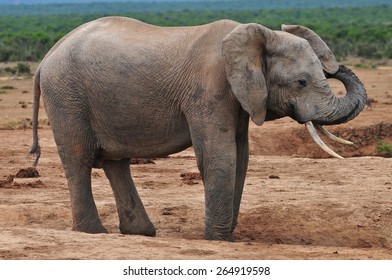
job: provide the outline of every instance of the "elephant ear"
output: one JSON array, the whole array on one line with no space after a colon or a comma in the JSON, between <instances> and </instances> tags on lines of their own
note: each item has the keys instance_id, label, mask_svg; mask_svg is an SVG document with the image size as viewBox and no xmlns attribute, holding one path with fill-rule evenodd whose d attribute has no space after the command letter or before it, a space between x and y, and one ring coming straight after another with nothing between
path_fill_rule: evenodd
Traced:
<instances>
[{"instance_id":1,"label":"elephant ear","mask_svg":"<svg viewBox=\"0 0 392 280\"><path fill-rule=\"evenodd\" d=\"M320 60L323 67L324 71L330 74L335 74L339 69L339 65L337 62L335 57L332 52L324 41L313 31L303 26L297 25L282 25L281 28L284 31L290 33L307 40Z\"/></svg>"},{"instance_id":2,"label":"elephant ear","mask_svg":"<svg viewBox=\"0 0 392 280\"><path fill-rule=\"evenodd\" d=\"M266 117L268 92L263 70L263 57L265 57L266 47L266 43L270 36L274 35L272 31L258 24L247 24L238 26L234 29L223 39L222 48L222 53L224 61L226 76L229 83L234 94L240 103L242 107L250 116L253 122L259 126L263 124Z\"/></svg>"}]
</instances>

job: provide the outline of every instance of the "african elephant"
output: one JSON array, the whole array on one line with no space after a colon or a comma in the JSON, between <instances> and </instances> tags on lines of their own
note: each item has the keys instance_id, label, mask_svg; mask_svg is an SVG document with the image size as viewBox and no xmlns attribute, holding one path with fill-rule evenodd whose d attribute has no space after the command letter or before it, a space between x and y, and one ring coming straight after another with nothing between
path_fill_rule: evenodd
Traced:
<instances>
[{"instance_id":1,"label":"african elephant","mask_svg":"<svg viewBox=\"0 0 392 280\"><path fill-rule=\"evenodd\" d=\"M36 154L36 163L40 155L37 127L39 104L41 93L69 186L74 230L90 233L107 233L100 220L91 190L91 168L103 168L114 192L121 233L154 236L156 231L146 212L130 175L129 159L139 157L146 158L163 156L180 151L193 145L205 190L205 239L230 240L236 225L248 162L248 132L249 118L260 127L264 121L289 116L315 132L313 124L320 129L322 125L343 123L357 116L366 103L366 92L361 82L349 69L338 65L331 51L317 34L303 26L282 26L283 31L273 31L259 24L242 24L229 20L223 20L200 26L163 28L122 17L106 17L82 25L61 39L46 55L36 72L34 84L33 143L30 153ZM336 97L329 87L326 76L340 79L346 85L347 93L344 97Z\"/></svg>"}]
</instances>

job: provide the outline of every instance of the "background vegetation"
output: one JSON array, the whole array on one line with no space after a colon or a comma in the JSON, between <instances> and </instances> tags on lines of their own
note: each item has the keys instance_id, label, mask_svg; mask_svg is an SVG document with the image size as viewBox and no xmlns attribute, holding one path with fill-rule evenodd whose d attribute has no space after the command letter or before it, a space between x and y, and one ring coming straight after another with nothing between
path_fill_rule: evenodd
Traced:
<instances>
[{"instance_id":1,"label":"background vegetation","mask_svg":"<svg viewBox=\"0 0 392 280\"><path fill-rule=\"evenodd\" d=\"M388 143L384 142L381 140L380 139L377 143L377 150L381 156L388 157L392 157L392 145Z\"/></svg>"},{"instance_id":2,"label":"background vegetation","mask_svg":"<svg viewBox=\"0 0 392 280\"><path fill-rule=\"evenodd\" d=\"M371 6L391 5L391 0L294 0L197 0L100 0L0 0L0 4L7 4L0 9L0 15L21 15L44 14L87 14L107 13L114 14L128 12L154 12L171 11L194 10L234 10L287 9L295 8L299 9L312 8L360 7ZM18 2L24 5L13 5ZM37 3L46 5L36 5Z\"/></svg>"},{"instance_id":3,"label":"background vegetation","mask_svg":"<svg viewBox=\"0 0 392 280\"><path fill-rule=\"evenodd\" d=\"M107 15L120 15L132 17L150 23L163 26L188 25L195 25L207 23L218 19L229 18L243 23L256 22L273 29L280 29L280 24L299 24L307 26L317 32L329 45L338 58L343 58L349 55L371 58L392 58L392 4L384 4L391 1L337 1L333 0L319 4L324 1L307 0L291 1L280 0L276 1L258 1L254 0L246 1L247 5L237 6L244 1L224 1L190 2L162 3L133 3L67 4L0 6L0 61L39 61L55 42L74 28L88 21ZM287 9L284 3L295 3L298 8ZM139 11L131 6L144 4L144 11ZM366 3L381 6L369 6L363 7ZM158 9L160 4L167 8ZM268 9L260 5L268 5ZM37 15L36 10L42 11Z\"/></svg>"}]
</instances>

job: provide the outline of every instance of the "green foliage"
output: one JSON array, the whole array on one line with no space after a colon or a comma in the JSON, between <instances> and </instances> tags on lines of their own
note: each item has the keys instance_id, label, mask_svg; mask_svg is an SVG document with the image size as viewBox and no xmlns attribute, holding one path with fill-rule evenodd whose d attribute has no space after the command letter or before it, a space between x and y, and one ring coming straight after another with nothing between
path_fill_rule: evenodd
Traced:
<instances>
[{"instance_id":1,"label":"green foliage","mask_svg":"<svg viewBox=\"0 0 392 280\"><path fill-rule=\"evenodd\" d=\"M15 87L7 85L3 86L1 86L0 89L0 94L5 94L8 92L5 90L15 89Z\"/></svg>"},{"instance_id":2,"label":"green foliage","mask_svg":"<svg viewBox=\"0 0 392 280\"><path fill-rule=\"evenodd\" d=\"M339 60L349 55L360 56L367 58L392 58L392 6L385 6L375 7L322 8L304 9L247 10L201 10L197 11L193 10L149 12L119 12L115 15L129 16L153 24L163 26L186 26L203 24L217 20L227 18L243 23L254 22L262 24L273 29L280 29L280 24L300 24L311 28L325 40ZM80 12L73 14L51 14L18 16L12 15L0 16L0 61L40 61L54 43L71 30L84 23L103 16L110 15L108 13L84 14Z\"/></svg>"},{"instance_id":3,"label":"green foliage","mask_svg":"<svg viewBox=\"0 0 392 280\"><path fill-rule=\"evenodd\" d=\"M4 86L0 87L0 89L4 90L7 89L15 89L15 87L6 85L7 86Z\"/></svg>"},{"instance_id":4,"label":"green foliage","mask_svg":"<svg viewBox=\"0 0 392 280\"><path fill-rule=\"evenodd\" d=\"M15 15L19 16L30 15L39 15L66 14L70 15L79 14L114 14L135 13L156 12L179 11L189 10L194 11L211 11L234 10L259 10L263 9L268 10L287 9L332 8L359 7L391 5L390 0L330 0L326 1L314 0L236 0L195 0L191 1L185 0L154 0L150 1L134 0L119 0L115 1L107 0L86 0L82 1L76 0L64 0L60 1L46 0L22 0L22 5L4 5L0 11L0 15ZM11 2L16 0L7 0ZM0 3L5 0L0 0Z\"/></svg>"},{"instance_id":5,"label":"green foliage","mask_svg":"<svg viewBox=\"0 0 392 280\"><path fill-rule=\"evenodd\" d=\"M5 67L4 70L4 72L12 74L16 74L16 69L13 67L14 68L10 67Z\"/></svg>"},{"instance_id":6,"label":"green foliage","mask_svg":"<svg viewBox=\"0 0 392 280\"><path fill-rule=\"evenodd\" d=\"M382 156L387 157L392 157L392 145L388 143L384 142L380 140L377 143L377 150Z\"/></svg>"},{"instance_id":7,"label":"green foliage","mask_svg":"<svg viewBox=\"0 0 392 280\"><path fill-rule=\"evenodd\" d=\"M25 63L18 63L16 67L17 73L20 74L31 74L31 69L29 64Z\"/></svg>"},{"instance_id":8,"label":"green foliage","mask_svg":"<svg viewBox=\"0 0 392 280\"><path fill-rule=\"evenodd\" d=\"M13 75L30 75L31 73L31 69L29 64L25 63L18 63L17 66L13 67L10 67L8 66L3 69L0 68L0 72L5 71L3 72L9 73ZM1 89L7 89L3 87L2 87ZM9 86L4 86L7 87Z\"/></svg>"}]
</instances>

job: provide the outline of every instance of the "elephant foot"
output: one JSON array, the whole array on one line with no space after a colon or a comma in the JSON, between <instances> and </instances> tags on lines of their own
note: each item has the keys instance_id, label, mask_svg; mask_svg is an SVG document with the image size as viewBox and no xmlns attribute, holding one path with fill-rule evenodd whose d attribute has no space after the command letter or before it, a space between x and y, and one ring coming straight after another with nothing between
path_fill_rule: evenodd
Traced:
<instances>
[{"instance_id":1,"label":"elephant foot","mask_svg":"<svg viewBox=\"0 0 392 280\"><path fill-rule=\"evenodd\" d=\"M225 236L219 235L207 235L206 233L205 238L207 240L214 240L221 241L234 242L234 239L232 235Z\"/></svg>"},{"instance_id":2,"label":"elephant foot","mask_svg":"<svg viewBox=\"0 0 392 280\"><path fill-rule=\"evenodd\" d=\"M80 223L76 224L74 223L72 230L75 231L83 232L87 233L96 234L104 233L108 233L107 229L100 223L102 222L95 223L91 223Z\"/></svg>"},{"instance_id":3,"label":"elephant foot","mask_svg":"<svg viewBox=\"0 0 392 280\"><path fill-rule=\"evenodd\" d=\"M231 233L232 232L228 230L220 231L211 231L207 229L205 231L205 239L208 240L218 240L232 242L234 241L234 239Z\"/></svg>"},{"instance_id":4,"label":"elephant foot","mask_svg":"<svg viewBox=\"0 0 392 280\"><path fill-rule=\"evenodd\" d=\"M237 221L233 222L230 232L231 236L233 234L237 226L237 222L235 222Z\"/></svg>"},{"instance_id":5,"label":"elephant foot","mask_svg":"<svg viewBox=\"0 0 392 280\"><path fill-rule=\"evenodd\" d=\"M141 235L154 237L156 234L156 229L154 225L150 222L146 222L148 223L139 224L137 225L131 224L133 225L126 224L128 225L120 224L120 230L122 234Z\"/></svg>"}]
</instances>

